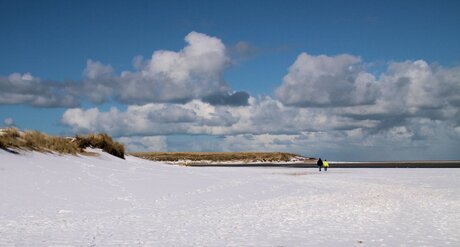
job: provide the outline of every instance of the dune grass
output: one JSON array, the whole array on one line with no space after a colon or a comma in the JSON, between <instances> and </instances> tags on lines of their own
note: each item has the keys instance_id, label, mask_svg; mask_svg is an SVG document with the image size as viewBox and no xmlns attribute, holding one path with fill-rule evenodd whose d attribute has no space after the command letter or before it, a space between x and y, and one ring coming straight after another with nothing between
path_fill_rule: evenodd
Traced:
<instances>
[{"instance_id":1,"label":"dune grass","mask_svg":"<svg viewBox=\"0 0 460 247\"><path fill-rule=\"evenodd\" d=\"M0 148L9 150L14 149L21 149L38 151L43 152L55 152L63 154L76 154L80 151L77 145L76 145L69 140L63 137L50 136L40 132L36 131L29 131L21 132L14 128L6 128L8 129L3 129L0 135Z\"/></svg>"},{"instance_id":2,"label":"dune grass","mask_svg":"<svg viewBox=\"0 0 460 247\"><path fill-rule=\"evenodd\" d=\"M70 154L75 155L78 153L85 153L84 149L88 147L99 148L108 153L120 158L124 158L124 145L114 141L111 137L106 134L100 134L78 135L74 138L56 136L52 136L36 131L26 131L22 132L15 128L8 128L6 129L2 129L0 133L0 148L5 150L12 151L19 149L26 150L32 150L42 152L53 152L61 154Z\"/></svg>"},{"instance_id":3,"label":"dune grass","mask_svg":"<svg viewBox=\"0 0 460 247\"><path fill-rule=\"evenodd\" d=\"M63 154L76 154L80 151L76 145L63 137L51 136L45 134L37 131L24 132L23 138L25 142L24 147L31 150L42 151L48 151L55 152Z\"/></svg>"},{"instance_id":4,"label":"dune grass","mask_svg":"<svg viewBox=\"0 0 460 247\"><path fill-rule=\"evenodd\" d=\"M22 143L19 138L20 136L20 134L18 130L14 128L6 128L8 129L3 129L0 133L0 147L1 149L14 148L19 148L22 144Z\"/></svg>"},{"instance_id":5,"label":"dune grass","mask_svg":"<svg viewBox=\"0 0 460 247\"><path fill-rule=\"evenodd\" d=\"M124 159L124 155L125 151L123 145L117 142L113 141L113 139L109 136L104 133L102 134L78 135L76 137L75 141L80 149L83 149L87 147L99 148L108 153L120 158Z\"/></svg>"},{"instance_id":6,"label":"dune grass","mask_svg":"<svg viewBox=\"0 0 460 247\"><path fill-rule=\"evenodd\" d=\"M278 152L135 152L130 154L137 157L150 160L159 161L171 162L184 160L195 161L206 161L219 162L234 161L253 162L260 161L264 162L289 161L293 158L299 156L295 154L290 153Z\"/></svg>"}]
</instances>

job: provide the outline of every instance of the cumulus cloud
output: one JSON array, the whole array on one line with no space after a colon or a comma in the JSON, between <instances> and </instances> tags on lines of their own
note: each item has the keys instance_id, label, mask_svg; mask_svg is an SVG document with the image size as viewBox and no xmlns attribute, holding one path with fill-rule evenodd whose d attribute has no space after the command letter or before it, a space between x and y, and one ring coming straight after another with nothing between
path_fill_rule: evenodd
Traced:
<instances>
[{"instance_id":1,"label":"cumulus cloud","mask_svg":"<svg viewBox=\"0 0 460 247\"><path fill-rule=\"evenodd\" d=\"M196 32L191 32L184 38L188 45L178 52L163 50L155 51L152 56L139 71L131 72L126 71L122 73L119 79L120 83L119 99L124 102L137 104L149 102L184 102L212 95L228 93L229 89L223 78L223 73L230 61L227 55L225 46L220 39Z\"/></svg>"},{"instance_id":2,"label":"cumulus cloud","mask_svg":"<svg viewBox=\"0 0 460 247\"><path fill-rule=\"evenodd\" d=\"M425 140L439 136L440 131L453 132L450 136L443 134L446 138L453 139L457 138L458 134L454 129L459 125L454 121L450 121L431 119L424 117L394 117L382 118L371 115L358 117L354 115L344 114L336 109L322 108L304 108L285 106L280 102L269 97L264 97L257 99L252 97L248 106L233 107L211 104L197 100L192 101L185 104L153 103L140 106L130 106L124 111L113 108L106 112L102 112L95 108L85 110L77 108L66 110L61 121L77 132L107 132L115 136L166 135L182 134L226 136L230 141L230 136L247 135L298 135L302 133L350 133L354 135L337 136L340 139L361 138L362 142L356 142L363 145L367 142L374 143L370 137L364 142L364 137L384 135L386 139L404 140L409 141Z\"/></svg>"},{"instance_id":3,"label":"cumulus cloud","mask_svg":"<svg viewBox=\"0 0 460 247\"><path fill-rule=\"evenodd\" d=\"M113 68L108 65L104 65L99 62L88 61L85 71L85 87L88 92L88 96L94 102L101 102L112 96L121 102L129 104L164 103L168 102L185 103L195 99L203 99L211 104L226 105L247 105L249 95L245 92L232 92L222 76L230 63L225 46L220 39L196 32L191 32L184 38L188 45L178 52L165 50L159 50L154 52L150 60L144 60L138 56L134 62L137 71L123 71L120 76L114 75Z\"/></svg>"},{"instance_id":4,"label":"cumulus cloud","mask_svg":"<svg viewBox=\"0 0 460 247\"><path fill-rule=\"evenodd\" d=\"M33 76L29 73L22 74L14 73L6 77L0 77L0 104L26 104L38 107L74 107L80 105L77 97L74 93L74 87L68 83L63 82L61 83L57 82L43 81Z\"/></svg>"},{"instance_id":5,"label":"cumulus cloud","mask_svg":"<svg viewBox=\"0 0 460 247\"><path fill-rule=\"evenodd\" d=\"M454 131L450 125L442 122L423 119L412 119L410 123L405 126L394 126L388 129L372 134L367 133L366 128L359 128L347 130L305 131L295 134L242 134L225 136L216 140L215 145L221 148L217 151L243 151L251 150L260 151L264 150L271 151L282 151L291 152L330 159L369 160L423 159L456 159L458 152L457 148L460 143L460 135ZM421 139L417 138L417 135L426 135Z\"/></svg>"},{"instance_id":6,"label":"cumulus cloud","mask_svg":"<svg viewBox=\"0 0 460 247\"><path fill-rule=\"evenodd\" d=\"M88 60L84 70L82 81L69 83L59 82L45 82L28 74L13 74L7 77L0 77L0 104L26 104L41 107L73 107L86 100L99 105L109 100L114 100L128 104L167 103L165 102L185 103L195 99L205 99L208 103L223 105L246 105L249 95L245 92L233 92L224 79L224 73L230 64L230 59L227 54L226 47L220 39L199 32L191 32L185 38L187 45L180 51L158 50L153 53L150 59L146 60L136 56L134 63L135 71L124 71L117 75L113 67L102 63L98 61Z\"/></svg>"},{"instance_id":7,"label":"cumulus cloud","mask_svg":"<svg viewBox=\"0 0 460 247\"><path fill-rule=\"evenodd\" d=\"M430 158L454 158L456 153L455 149L460 143L460 133L457 126L453 121L435 120L423 117L404 118L400 121L387 122L383 119L359 118L342 116L329 108L303 108L286 106L274 99L265 97L257 99L251 97L249 105L237 107L217 106L197 100L184 104L158 103L139 106L131 106L125 111L120 111L114 108L103 113L96 108L86 110L78 109L67 110L62 118L63 123L70 126L77 132L92 131L101 131L128 138L122 140L130 145L132 149L147 150L147 146L142 146L140 141L126 141L137 136L163 136L168 140L171 135L192 135L184 141L176 141L171 145L166 146L167 150L222 151L246 151L250 150L287 151L307 154L312 156L345 157L349 159L365 159ZM211 140L207 138L195 138L198 136L214 136Z\"/></svg>"},{"instance_id":8,"label":"cumulus cloud","mask_svg":"<svg viewBox=\"0 0 460 247\"><path fill-rule=\"evenodd\" d=\"M377 122L365 120L357 120L336 115L329 116L324 112L317 109L304 109L288 107L269 97L264 97L259 99L251 98L249 105L237 107L222 105L213 105L199 100L195 100L184 104L158 103L152 103L140 106L133 105L128 107L126 111L122 112L114 108L106 112L101 112L96 108L85 110L77 108L68 110L63 114L62 122L77 131L94 131L107 132L116 136L143 135L195 134L215 135L260 134L268 133L275 134L290 134L308 130L316 131L340 129L351 129L361 127L369 128L375 126Z\"/></svg>"},{"instance_id":9,"label":"cumulus cloud","mask_svg":"<svg viewBox=\"0 0 460 247\"><path fill-rule=\"evenodd\" d=\"M375 76L363 70L360 57L344 54L331 57L324 55L315 56L305 53L301 53L290 68L281 85L275 92L280 101L287 105L303 107L331 107L357 105L364 105L373 103L378 92L375 83Z\"/></svg>"},{"instance_id":10,"label":"cumulus cloud","mask_svg":"<svg viewBox=\"0 0 460 247\"><path fill-rule=\"evenodd\" d=\"M438 120L449 125L445 127L451 129L460 125L459 97L460 87L460 67L445 68L435 64L431 65L422 60L389 63L387 70L376 76L366 71L360 58L345 54L331 57L323 55L312 56L302 52L290 68L288 74L284 77L282 85L276 90L276 96L284 105L307 109L312 108L322 108L323 112L334 118L338 116L372 122L376 125L364 129L368 135L380 133L402 126L409 126L414 124L413 119ZM416 133L410 137L414 139L423 136Z\"/></svg>"},{"instance_id":11,"label":"cumulus cloud","mask_svg":"<svg viewBox=\"0 0 460 247\"><path fill-rule=\"evenodd\" d=\"M85 68L83 72L84 79L83 88L83 93L91 102L96 103L102 103L109 99L115 92L115 91L119 86L118 80L115 76L115 71L112 66L103 64L101 62L97 61L88 60Z\"/></svg>"},{"instance_id":12,"label":"cumulus cloud","mask_svg":"<svg viewBox=\"0 0 460 247\"><path fill-rule=\"evenodd\" d=\"M107 132L115 136L132 135L163 135L180 133L195 134L205 133L211 134L218 130L220 126L228 126L237 121L228 111L218 111L215 106L195 100L184 104L156 103L152 103L140 106L136 105L128 106L127 110L122 112L115 108L111 108L108 112L102 112L95 108L84 110L77 108L67 110L63 115L62 122L67 125L71 126L75 131L92 132L98 131Z\"/></svg>"},{"instance_id":13,"label":"cumulus cloud","mask_svg":"<svg viewBox=\"0 0 460 247\"><path fill-rule=\"evenodd\" d=\"M375 104L364 106L345 107L338 110L341 114L358 119L372 119L381 121L380 128L391 127L397 124L403 124L408 120L414 118L422 118L432 120L439 120L458 126L460 123L458 101L460 89L460 67L444 68L440 66L430 65L421 59L417 61L408 61L397 63L390 63L387 71L381 74L377 82L377 87L379 91L379 95L375 100Z\"/></svg>"},{"instance_id":14,"label":"cumulus cloud","mask_svg":"<svg viewBox=\"0 0 460 247\"><path fill-rule=\"evenodd\" d=\"M435 109L441 109L445 107L457 106L459 97L460 87L460 67L448 68L448 69L437 66L431 66L421 59L416 61L408 61L400 63L391 63L387 72L381 76L379 83L382 93L382 98L378 99L383 103L390 104L390 107L397 108L397 105L401 105L411 113L416 113L420 111Z\"/></svg>"},{"instance_id":15,"label":"cumulus cloud","mask_svg":"<svg viewBox=\"0 0 460 247\"><path fill-rule=\"evenodd\" d=\"M126 144L129 150L173 150L179 146L193 150L235 151L248 150L274 150L291 151L315 155L327 151L327 155L356 157L356 150L361 150L364 157L382 158L397 154L402 158L418 152L435 157L455 157L460 140L460 66L444 67L421 60L388 63L388 68L379 74L369 72L365 63L357 56L345 54L335 56L300 54L293 63L272 97L264 96L251 96L246 92L232 90L224 79L224 73L230 63L226 48L220 39L202 33L192 32L185 37L186 46L178 51L157 50L149 59L134 58L134 70L117 74L112 66L88 59L81 82L61 82L43 81L27 73L0 77L0 104L26 104L38 107L69 107L62 116L62 123L68 126L75 132L107 132ZM104 111L96 107L78 108L79 103L86 101L98 104L109 101L115 101L128 105L124 110L114 107ZM168 144L175 135L206 136L189 145L174 139L172 145ZM251 44L243 42L234 47L242 54L249 53Z\"/></svg>"},{"instance_id":16,"label":"cumulus cloud","mask_svg":"<svg viewBox=\"0 0 460 247\"><path fill-rule=\"evenodd\" d=\"M175 139L172 145L166 145L168 150L222 151L271 150L289 151L319 156L342 157L361 159L384 159L417 157L422 158L439 158L456 157L454 147L460 146L460 118L459 107L460 67L445 68L438 65L431 65L422 60L389 63L387 70L378 75L369 73L360 58L350 55L326 56L312 56L302 53L290 68L281 85L275 93L277 98L265 97L252 97L243 92L225 93L203 97L182 103L156 102L140 105L131 105L124 111L113 108L108 111L101 111L97 108L83 109L77 108L66 110L61 121L76 131L103 131L120 137L131 138L138 136L163 136L167 142L175 135L209 136L200 140L188 140L186 144ZM143 148L136 139L137 146L130 144L133 148Z\"/></svg>"}]
</instances>

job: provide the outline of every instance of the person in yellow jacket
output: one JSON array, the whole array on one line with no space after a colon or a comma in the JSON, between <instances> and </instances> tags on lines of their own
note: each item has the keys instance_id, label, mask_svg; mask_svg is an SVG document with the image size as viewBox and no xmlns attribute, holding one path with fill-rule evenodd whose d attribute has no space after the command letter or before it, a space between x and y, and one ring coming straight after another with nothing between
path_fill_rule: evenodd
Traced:
<instances>
[{"instance_id":1,"label":"person in yellow jacket","mask_svg":"<svg viewBox=\"0 0 460 247\"><path fill-rule=\"evenodd\" d=\"M324 170L327 171L327 170L329 166L329 164L327 160L324 160L323 163Z\"/></svg>"}]
</instances>

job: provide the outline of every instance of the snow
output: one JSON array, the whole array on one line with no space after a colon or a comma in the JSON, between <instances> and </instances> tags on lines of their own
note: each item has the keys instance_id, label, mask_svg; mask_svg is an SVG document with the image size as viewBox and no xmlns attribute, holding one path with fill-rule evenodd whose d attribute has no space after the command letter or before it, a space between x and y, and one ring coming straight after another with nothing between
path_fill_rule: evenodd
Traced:
<instances>
[{"instance_id":1,"label":"snow","mask_svg":"<svg viewBox=\"0 0 460 247\"><path fill-rule=\"evenodd\" d=\"M331 169L326 173L320 173L315 169L287 168L187 167L168 165L127 156L125 161L101 152L98 157L78 156L63 156L33 152L16 155L0 150L0 246L111 246L315 246L460 246L458 231L460 227L460 169Z\"/></svg>"}]
</instances>

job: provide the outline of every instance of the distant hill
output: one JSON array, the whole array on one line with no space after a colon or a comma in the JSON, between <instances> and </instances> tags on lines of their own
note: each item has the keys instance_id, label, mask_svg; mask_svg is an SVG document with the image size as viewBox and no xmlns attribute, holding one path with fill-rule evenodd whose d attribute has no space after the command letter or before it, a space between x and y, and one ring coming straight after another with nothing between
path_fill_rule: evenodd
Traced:
<instances>
[{"instance_id":1,"label":"distant hill","mask_svg":"<svg viewBox=\"0 0 460 247\"><path fill-rule=\"evenodd\" d=\"M296 154L281 152L135 152L130 154L137 157L145 159L183 165L206 164L244 164L267 163L274 163L278 162L289 163L300 163L311 162L315 158L308 158Z\"/></svg>"}]
</instances>

